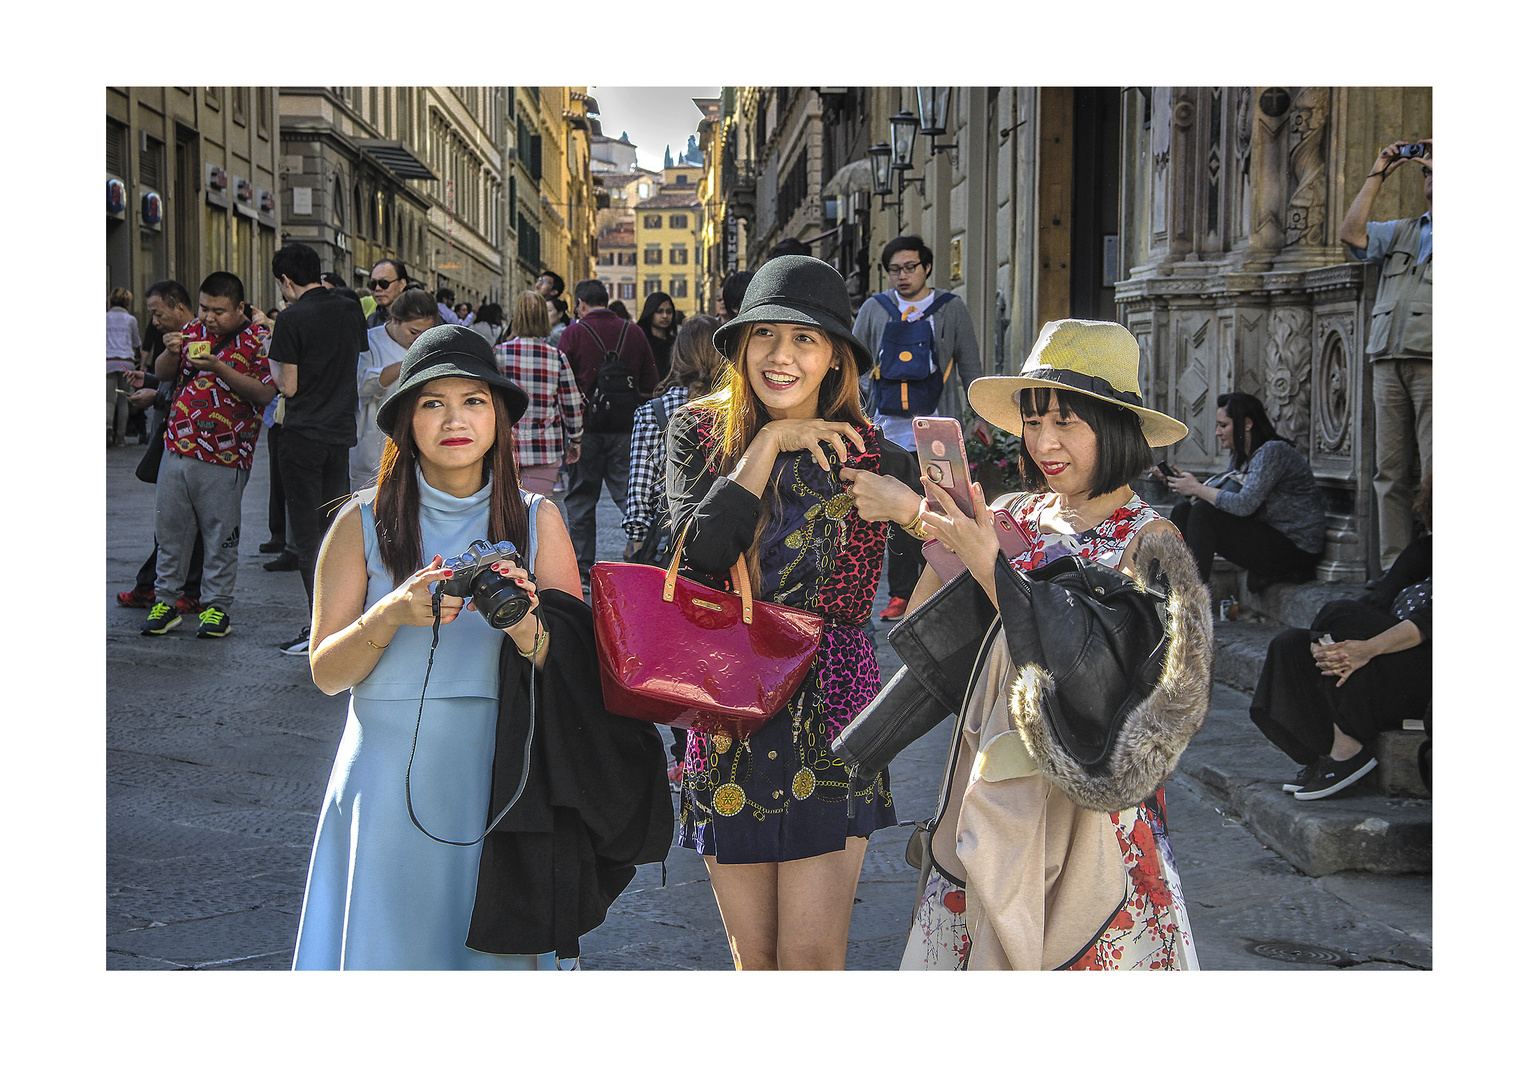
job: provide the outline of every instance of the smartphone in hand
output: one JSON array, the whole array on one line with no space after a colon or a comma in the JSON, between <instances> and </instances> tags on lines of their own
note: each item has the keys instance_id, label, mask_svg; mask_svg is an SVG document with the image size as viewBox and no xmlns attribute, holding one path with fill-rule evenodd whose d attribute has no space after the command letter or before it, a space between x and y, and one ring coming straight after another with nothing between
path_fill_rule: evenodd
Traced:
<instances>
[{"instance_id":1,"label":"smartphone in hand","mask_svg":"<svg viewBox=\"0 0 1531 1080\"><path fill-rule=\"evenodd\" d=\"M920 416L913 419L913 430L921 475L942 487L966 516L975 517L971 494L971 476L966 456L961 425L955 418L936 416Z\"/></svg>"},{"instance_id":2,"label":"smartphone in hand","mask_svg":"<svg viewBox=\"0 0 1531 1080\"><path fill-rule=\"evenodd\" d=\"M1162 459L1155 464L1161 474L1167 478L1180 475L1179 470L1170 465L1166 459Z\"/></svg>"},{"instance_id":3,"label":"smartphone in hand","mask_svg":"<svg viewBox=\"0 0 1531 1080\"><path fill-rule=\"evenodd\" d=\"M938 540L930 540L923 545L922 553L926 561L941 579L943 583L950 581L967 568L959 557L950 551ZM1001 550L1007 559L1014 559L1026 549L1026 542L1016 522L1007 509L994 510L994 526Z\"/></svg>"}]
</instances>

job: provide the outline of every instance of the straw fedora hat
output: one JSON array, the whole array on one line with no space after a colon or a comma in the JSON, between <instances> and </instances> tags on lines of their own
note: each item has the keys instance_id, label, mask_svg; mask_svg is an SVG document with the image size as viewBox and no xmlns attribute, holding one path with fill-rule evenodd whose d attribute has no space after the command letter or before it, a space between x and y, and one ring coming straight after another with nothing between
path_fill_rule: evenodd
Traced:
<instances>
[{"instance_id":1,"label":"straw fedora hat","mask_svg":"<svg viewBox=\"0 0 1531 1080\"><path fill-rule=\"evenodd\" d=\"M992 376L976 379L967 392L974 411L989 423L1015 434L1022 432L1023 420L1016 393L1029 388L1068 390L1124 407L1137 414L1149 447L1170 446L1188 434L1188 428L1178 420L1144 406L1138 378L1140 353L1137 341L1127 328L1115 322L1066 319L1046 323L1018 376Z\"/></svg>"}]
</instances>

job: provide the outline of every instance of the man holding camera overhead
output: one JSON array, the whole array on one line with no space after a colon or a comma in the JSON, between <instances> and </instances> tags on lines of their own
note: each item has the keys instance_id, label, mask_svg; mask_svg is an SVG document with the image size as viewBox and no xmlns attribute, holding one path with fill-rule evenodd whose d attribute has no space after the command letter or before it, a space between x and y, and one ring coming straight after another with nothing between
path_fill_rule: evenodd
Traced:
<instances>
[{"instance_id":1,"label":"man holding camera overhead","mask_svg":"<svg viewBox=\"0 0 1531 1080\"><path fill-rule=\"evenodd\" d=\"M1381 267L1366 353L1373 366L1373 400L1376 422L1374 489L1378 507L1378 532L1381 570L1386 571L1412 538L1415 489L1410 476L1417 451L1421 478L1431 467L1432 278L1433 274L1432 191L1433 160L1432 139L1414 143L1399 142L1383 147L1340 226L1340 238L1359 260ZM1388 176L1413 162L1422 166L1426 212L1419 217L1377 222L1370 221L1373 202Z\"/></svg>"}]
</instances>

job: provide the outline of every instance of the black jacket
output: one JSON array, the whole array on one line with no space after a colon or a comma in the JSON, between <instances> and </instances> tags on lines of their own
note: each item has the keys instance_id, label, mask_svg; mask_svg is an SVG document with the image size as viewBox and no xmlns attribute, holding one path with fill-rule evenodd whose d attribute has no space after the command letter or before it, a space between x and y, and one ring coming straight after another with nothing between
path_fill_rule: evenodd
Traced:
<instances>
[{"instance_id":1,"label":"black jacket","mask_svg":"<svg viewBox=\"0 0 1531 1080\"><path fill-rule=\"evenodd\" d=\"M541 591L539 610L551 637L548 657L538 677L531 769L522 798L483 843L476 894L466 945L484 952L532 954L555 950L560 958L578 956L578 937L601 924L609 907L633 878L637 864L663 860L673 837L673 808L667 782L665 748L654 726L606 712L600 687L591 610L586 604L560 591ZM499 813L521 780L528 720L530 663L518 655L508 636L501 653L501 692L489 813Z\"/></svg>"}]
</instances>

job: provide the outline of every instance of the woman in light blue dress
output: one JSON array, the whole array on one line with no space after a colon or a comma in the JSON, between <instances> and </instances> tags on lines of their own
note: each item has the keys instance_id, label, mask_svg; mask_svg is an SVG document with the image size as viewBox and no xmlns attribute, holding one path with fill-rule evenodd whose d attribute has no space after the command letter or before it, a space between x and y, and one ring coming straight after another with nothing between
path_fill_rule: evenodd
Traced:
<instances>
[{"instance_id":1,"label":"woman in light blue dress","mask_svg":"<svg viewBox=\"0 0 1531 1080\"><path fill-rule=\"evenodd\" d=\"M503 632L526 661L541 667L549 644L537 611L537 587L581 595L576 558L557 506L517 487L511 428L526 406L526 394L496 371L490 347L468 328L446 325L423 332L409 351L399 389L380 409L376 423L388 434L377 488L363 491L340 511L321 552L317 568L311 668L316 685L330 695L351 689L351 705L320 815L293 964L294 969L534 969L555 967L553 955L509 955L475 951L464 945L473 909L481 844L453 845L434 840L472 841L487 828ZM522 585L533 604L526 617L500 632L460 597L442 596L439 640L416 733L432 633L432 587L452 574L442 562L460 555L476 540L512 541L536 577L506 559L494 568Z\"/></svg>"}]
</instances>

